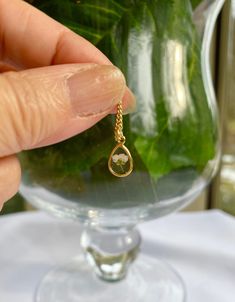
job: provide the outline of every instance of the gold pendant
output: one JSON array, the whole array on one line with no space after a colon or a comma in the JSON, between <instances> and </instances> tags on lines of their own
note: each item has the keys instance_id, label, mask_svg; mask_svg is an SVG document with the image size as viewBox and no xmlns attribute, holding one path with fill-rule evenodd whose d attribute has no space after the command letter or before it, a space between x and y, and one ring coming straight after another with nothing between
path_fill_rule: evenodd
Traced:
<instances>
[{"instance_id":1,"label":"gold pendant","mask_svg":"<svg viewBox=\"0 0 235 302\"><path fill-rule=\"evenodd\" d=\"M112 174L117 177L125 177L129 175L130 175L133 170L133 160L130 152L126 146L122 143L119 143L113 150L110 155L109 159L108 164L109 169Z\"/></svg>"},{"instance_id":2,"label":"gold pendant","mask_svg":"<svg viewBox=\"0 0 235 302\"><path fill-rule=\"evenodd\" d=\"M122 107L122 102L120 101L117 107L117 111L115 127L115 140L117 143L116 147L113 150L110 155L108 162L108 167L110 171L114 176L119 177L125 177L129 175L130 175L133 170L133 160L130 152L126 146L124 145L126 140L124 135L123 134L123 119L122 114L123 116Z\"/></svg>"}]
</instances>

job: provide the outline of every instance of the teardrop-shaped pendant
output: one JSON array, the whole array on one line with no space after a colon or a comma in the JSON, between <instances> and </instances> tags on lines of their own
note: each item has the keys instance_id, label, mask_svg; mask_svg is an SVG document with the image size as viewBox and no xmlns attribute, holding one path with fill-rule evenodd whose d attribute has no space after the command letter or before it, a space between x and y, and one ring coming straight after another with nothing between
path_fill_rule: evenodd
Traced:
<instances>
[{"instance_id":1,"label":"teardrop-shaped pendant","mask_svg":"<svg viewBox=\"0 0 235 302\"><path fill-rule=\"evenodd\" d=\"M114 176L121 177L125 177L129 175L133 170L133 160L130 152L126 146L122 143L118 143L111 153L109 159L108 163L108 167L110 171Z\"/></svg>"}]
</instances>

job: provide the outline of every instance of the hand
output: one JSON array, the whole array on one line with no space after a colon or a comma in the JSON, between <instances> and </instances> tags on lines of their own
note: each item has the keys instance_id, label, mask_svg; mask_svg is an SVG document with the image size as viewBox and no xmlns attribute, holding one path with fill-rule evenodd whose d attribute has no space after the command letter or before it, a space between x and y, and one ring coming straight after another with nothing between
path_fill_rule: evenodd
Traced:
<instances>
[{"instance_id":1,"label":"hand","mask_svg":"<svg viewBox=\"0 0 235 302\"><path fill-rule=\"evenodd\" d=\"M84 39L28 4L20 0L0 0L0 124L0 209L3 203L14 195L18 189L21 173L20 165L15 154L23 150L30 149L55 143L82 132L96 123L108 114L113 112L118 101L122 98L124 107L127 111L134 107L134 98L130 90L126 88L124 76L97 48Z\"/></svg>"}]
</instances>

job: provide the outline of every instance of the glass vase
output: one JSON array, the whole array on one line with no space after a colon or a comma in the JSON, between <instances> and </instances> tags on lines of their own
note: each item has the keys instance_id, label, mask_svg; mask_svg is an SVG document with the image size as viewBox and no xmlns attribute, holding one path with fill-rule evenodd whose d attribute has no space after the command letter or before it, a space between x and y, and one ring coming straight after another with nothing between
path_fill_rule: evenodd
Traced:
<instances>
[{"instance_id":1,"label":"glass vase","mask_svg":"<svg viewBox=\"0 0 235 302\"><path fill-rule=\"evenodd\" d=\"M166 1L162 0L139 0L41 1L34 0L33 4L89 40L107 55L111 61L121 69L126 77L128 86L133 90L137 100L137 107L135 112L124 117L124 130L126 138L126 144L132 155L134 166L133 172L127 177L119 178L114 176L109 172L108 165L109 156L115 144L113 132L115 121L115 115L109 115L90 129L62 143L22 153L21 160L24 171L20 191L23 196L36 207L43 209L59 217L65 217L81 223L86 227L80 240L87 261L80 257L48 274L42 281L37 294L37 302L64 301L72 302L79 301L141 301L176 302L185 300L184 286L179 276L167 264L146 255L138 256L141 239L139 233L135 227L138 223L166 215L183 207L196 198L206 186L216 172L220 155L220 144L217 107L210 72L209 56L211 39L216 20L224 1L220 0L191 1L187 0Z\"/></svg>"}]
</instances>

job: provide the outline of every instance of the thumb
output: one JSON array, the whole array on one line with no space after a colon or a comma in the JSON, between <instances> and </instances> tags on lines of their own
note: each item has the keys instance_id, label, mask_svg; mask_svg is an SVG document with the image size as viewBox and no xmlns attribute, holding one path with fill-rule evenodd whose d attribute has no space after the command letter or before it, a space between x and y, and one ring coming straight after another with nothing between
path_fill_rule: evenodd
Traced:
<instances>
[{"instance_id":1,"label":"thumb","mask_svg":"<svg viewBox=\"0 0 235 302\"><path fill-rule=\"evenodd\" d=\"M0 104L1 108L0 115L1 124L0 131L0 157L16 153L22 150L33 148L35 146L43 145L49 139L52 144L51 136L57 141L65 139L90 127L113 110L113 108L124 95L125 87L125 80L121 72L116 67L109 65L83 64L74 64L70 65L61 65L34 69L17 72L8 72L0 75Z\"/></svg>"}]
</instances>

